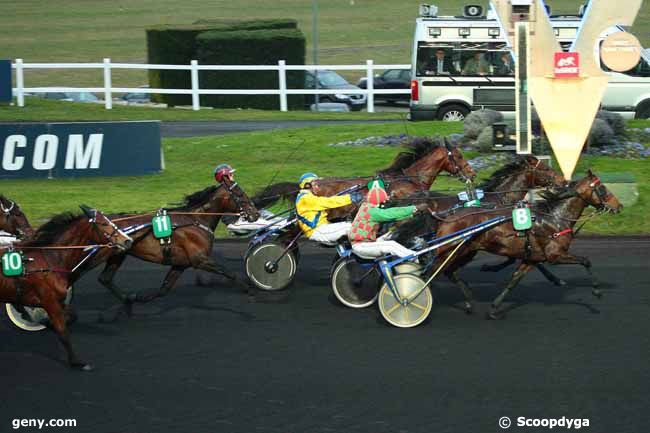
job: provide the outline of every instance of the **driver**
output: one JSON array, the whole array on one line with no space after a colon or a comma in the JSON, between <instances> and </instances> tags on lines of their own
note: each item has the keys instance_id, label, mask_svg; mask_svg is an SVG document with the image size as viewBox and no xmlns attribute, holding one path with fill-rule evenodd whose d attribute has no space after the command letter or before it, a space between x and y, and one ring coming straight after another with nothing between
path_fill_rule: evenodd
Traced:
<instances>
[{"instance_id":1,"label":"driver","mask_svg":"<svg viewBox=\"0 0 650 433\"><path fill-rule=\"evenodd\" d=\"M428 207L427 203L402 207L383 208L380 206L388 200L388 196L381 181L373 181L369 186L369 190L366 201L362 204L352 224L348 235L354 252L367 257L380 257L384 255L391 255L403 258L416 254L416 252L405 247L395 241L387 240L388 234L377 239L377 233L382 223L406 219L411 217L418 211L424 211Z\"/></svg>"},{"instance_id":2,"label":"driver","mask_svg":"<svg viewBox=\"0 0 650 433\"><path fill-rule=\"evenodd\" d=\"M277 221L277 217L265 210L260 210L260 218L252 222L248 221L243 215L236 220L233 218L225 217L221 219L225 221L223 222L234 221L227 225L227 229L231 232L238 235L245 235L265 227L274 222ZM235 179L234 174L236 170L228 164L223 163L218 165L214 170L214 178L219 184L226 180L231 184L235 184Z\"/></svg>"},{"instance_id":3,"label":"driver","mask_svg":"<svg viewBox=\"0 0 650 433\"><path fill-rule=\"evenodd\" d=\"M327 210L346 206L353 203L361 201L361 193L355 193L338 196L322 197L317 195L321 189L317 182L318 176L313 173L304 173L299 180L299 185L301 190L296 199L296 211L298 219L298 225L306 236L311 240L323 243L334 243L347 234L350 228L351 224L347 222L330 223L327 219Z\"/></svg>"}]
</instances>

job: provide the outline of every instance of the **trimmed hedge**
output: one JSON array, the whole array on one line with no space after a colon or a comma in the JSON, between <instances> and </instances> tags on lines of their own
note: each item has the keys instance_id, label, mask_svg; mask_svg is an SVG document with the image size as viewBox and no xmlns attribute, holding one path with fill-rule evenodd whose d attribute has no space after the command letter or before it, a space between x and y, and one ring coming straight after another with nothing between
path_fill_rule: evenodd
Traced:
<instances>
[{"instance_id":1,"label":"trimmed hedge","mask_svg":"<svg viewBox=\"0 0 650 433\"><path fill-rule=\"evenodd\" d=\"M194 24L188 25L160 25L146 28L148 63L153 64L176 64L189 65L191 60L197 59L197 48L196 39L199 34L208 31L220 31L225 32L243 30L259 30L263 29L296 28L298 23L294 20L252 20L244 21L222 20L201 20ZM150 70L148 74L150 88L166 88L191 89L190 71L158 70ZM170 105L191 105L191 95L167 95L153 94L152 100Z\"/></svg>"},{"instance_id":2,"label":"trimmed hedge","mask_svg":"<svg viewBox=\"0 0 650 433\"><path fill-rule=\"evenodd\" d=\"M235 31L227 32L213 31L201 33L197 38L197 57L201 64L244 64L277 65L278 60L284 60L289 64L305 64L305 38L300 30L283 28L270 30ZM200 78L201 88L222 89L278 89L278 71L202 71ZM276 95L208 95L201 98L202 104L222 108L234 108L241 107L267 109L278 109L280 98ZM288 71L287 76L287 88L304 88L304 71ZM304 108L304 95L291 95L288 99L289 108Z\"/></svg>"}]
</instances>

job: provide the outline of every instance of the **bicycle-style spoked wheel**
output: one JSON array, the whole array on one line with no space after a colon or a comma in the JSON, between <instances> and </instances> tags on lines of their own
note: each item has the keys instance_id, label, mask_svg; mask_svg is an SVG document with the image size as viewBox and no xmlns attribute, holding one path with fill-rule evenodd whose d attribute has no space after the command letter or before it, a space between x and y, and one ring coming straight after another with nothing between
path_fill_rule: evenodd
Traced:
<instances>
[{"instance_id":1,"label":"bicycle-style spoked wheel","mask_svg":"<svg viewBox=\"0 0 650 433\"><path fill-rule=\"evenodd\" d=\"M270 242L255 246L247 255L245 259L245 266L246 274L256 287L262 290L271 291L281 290L285 288L292 282L297 270L297 262L292 251L284 252L286 247L282 244Z\"/></svg>"},{"instance_id":2,"label":"bicycle-style spoked wheel","mask_svg":"<svg viewBox=\"0 0 650 433\"><path fill-rule=\"evenodd\" d=\"M404 305L397 300L385 282L380 289L378 302L380 311L385 320L392 325L397 327L406 328L415 327L424 321L430 313L433 304L433 300L430 289L427 287L416 296L416 294L423 288L425 282L420 278L411 274L402 274L393 276L393 280L397 291L403 299L408 299L412 301Z\"/></svg>"},{"instance_id":3,"label":"bicycle-style spoked wheel","mask_svg":"<svg viewBox=\"0 0 650 433\"><path fill-rule=\"evenodd\" d=\"M354 259L342 257L334 265L331 276L331 283L332 289L337 299L344 305L349 307L358 309L365 308L375 303L378 295L378 288L380 280L380 275L376 268L371 265L363 265Z\"/></svg>"}]
</instances>

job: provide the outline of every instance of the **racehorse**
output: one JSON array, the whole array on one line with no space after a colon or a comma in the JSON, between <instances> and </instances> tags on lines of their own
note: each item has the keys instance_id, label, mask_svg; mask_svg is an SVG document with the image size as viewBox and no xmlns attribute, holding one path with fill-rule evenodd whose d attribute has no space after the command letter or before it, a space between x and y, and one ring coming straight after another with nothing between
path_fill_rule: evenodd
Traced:
<instances>
[{"instance_id":1,"label":"racehorse","mask_svg":"<svg viewBox=\"0 0 650 433\"><path fill-rule=\"evenodd\" d=\"M39 229L31 240L15 243L11 248L23 253L24 274L10 278L0 274L0 302L13 303L20 310L21 306L40 307L46 310L50 320L50 325L57 334L67 353L68 362L71 367L89 371L92 367L78 358L73 350L68 332L62 303L74 278L75 270L85 255L84 249L89 245L101 245L100 248L108 250L114 247L124 250L130 247L132 240L99 211L83 206L84 215L61 214L53 218Z\"/></svg>"},{"instance_id":2,"label":"racehorse","mask_svg":"<svg viewBox=\"0 0 650 433\"><path fill-rule=\"evenodd\" d=\"M398 198L413 194L417 192L428 191L440 172L445 171L464 180L473 179L476 174L457 148L450 145L446 139L422 137L413 140L405 145L405 150L399 153L389 167L378 171L375 176L383 179L391 196ZM300 189L297 183L283 182L267 187L252 199L259 208L268 206L282 199L286 199L294 202ZM315 181L320 187L319 196L331 196L352 187L359 186L362 193L367 193L367 185L369 178L354 177L344 178L329 177ZM357 205L352 204L344 207L328 210L328 219L334 221L353 216L357 209Z\"/></svg>"},{"instance_id":3,"label":"racehorse","mask_svg":"<svg viewBox=\"0 0 650 433\"><path fill-rule=\"evenodd\" d=\"M568 264L578 264L586 269L592 280L593 293L600 297L599 285L591 270L591 263L588 258L572 255L568 251L573 239L573 228L580 219L586 207L593 206L600 212L618 213L623 207L615 196L601 183L600 179L589 170L586 177L555 192L548 191L543 193L546 203L536 205L531 209L535 218L531 229L525 231L521 234L515 229L511 220L475 237L459 248L458 254L451 259L444 272L451 275L467 264L478 250L486 251L495 254L521 260L520 264L503 291L493 302L487 318L496 319L503 316L499 308L504 299L533 267L539 263ZM512 215L513 207L489 210L470 208L461 210L450 217L438 223L437 238L500 216ZM438 261L442 264L455 246L445 246L439 252ZM471 303L471 298L466 300Z\"/></svg>"},{"instance_id":4,"label":"racehorse","mask_svg":"<svg viewBox=\"0 0 650 433\"><path fill-rule=\"evenodd\" d=\"M186 268L193 268L224 276L247 288L245 283L211 258L214 239L214 232L223 214L241 213L251 222L259 219L259 213L243 190L235 183L225 179L221 184L208 187L185 197L183 206L167 210L172 222L174 229L168 243L155 238L152 228L152 214L122 214L114 216L116 224L132 236L134 241L132 248L125 252L118 254L102 251L93 260L89 267L95 266L95 260L106 260L106 265L99 277L99 282L106 287L124 304L127 314L131 315L132 303L137 302L146 302L168 294ZM150 294L140 295L133 293L124 293L113 281L114 276L124 261L127 254L146 261L171 266L158 291Z\"/></svg>"},{"instance_id":5,"label":"racehorse","mask_svg":"<svg viewBox=\"0 0 650 433\"><path fill-rule=\"evenodd\" d=\"M531 155L517 157L515 160L494 172L489 178L478 186L486 194L480 203L483 207L512 205L524 199L529 190L538 188L559 187L566 185L564 178L540 160ZM438 219L428 217L424 213L397 226L392 239L406 245L414 239L413 234L418 238L430 236L437 231ZM435 192L431 192L425 195L419 194L400 200L393 200L393 204L404 201L415 203L427 202L431 211L444 214L451 211L454 207L460 205L458 197L445 195ZM457 272L447 275L454 283L461 287L466 298L471 299L472 295L468 286L459 276ZM537 268L547 279L556 285L565 285L564 281L555 276L541 264L537 264ZM513 258L483 270L502 269L515 262ZM465 302L464 308L468 313L472 311L471 302Z\"/></svg>"},{"instance_id":6,"label":"racehorse","mask_svg":"<svg viewBox=\"0 0 650 433\"><path fill-rule=\"evenodd\" d=\"M34 233L33 229L29 223L25 215L17 203L0 194L0 230L1 230L20 238L27 237L31 237Z\"/></svg>"}]
</instances>

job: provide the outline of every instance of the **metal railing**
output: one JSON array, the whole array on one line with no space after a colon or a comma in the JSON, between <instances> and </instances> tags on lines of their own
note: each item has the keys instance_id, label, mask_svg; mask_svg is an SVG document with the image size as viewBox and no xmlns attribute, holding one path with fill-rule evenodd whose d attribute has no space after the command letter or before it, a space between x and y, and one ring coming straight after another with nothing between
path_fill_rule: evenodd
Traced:
<instances>
[{"instance_id":1,"label":"metal railing","mask_svg":"<svg viewBox=\"0 0 650 433\"><path fill-rule=\"evenodd\" d=\"M287 95L298 95L363 94L367 95L367 112L374 112L374 96L380 94L410 94L410 89L374 89L374 74L375 70L398 69L412 69L410 64L376 64L371 60L367 60L365 65L287 65L284 60L280 60L277 65L201 65L194 59L188 65L150 64L113 63L109 58L105 58L102 63L24 63L22 59L16 59L12 66L15 71L16 85L14 92L19 108L25 105L24 93L75 92L95 92L104 94L105 109L112 109L112 94L119 93L176 94L191 95L193 110L200 110L200 95L278 95L280 111L288 111ZM360 70L366 72L366 89L287 89L286 71L307 71L320 70ZM115 69L163 70L185 70L190 72L191 89L138 88L112 87L111 71ZM278 71L278 89L201 89L199 78L199 71ZM24 71L33 69L103 69L103 87L25 87Z\"/></svg>"}]
</instances>

